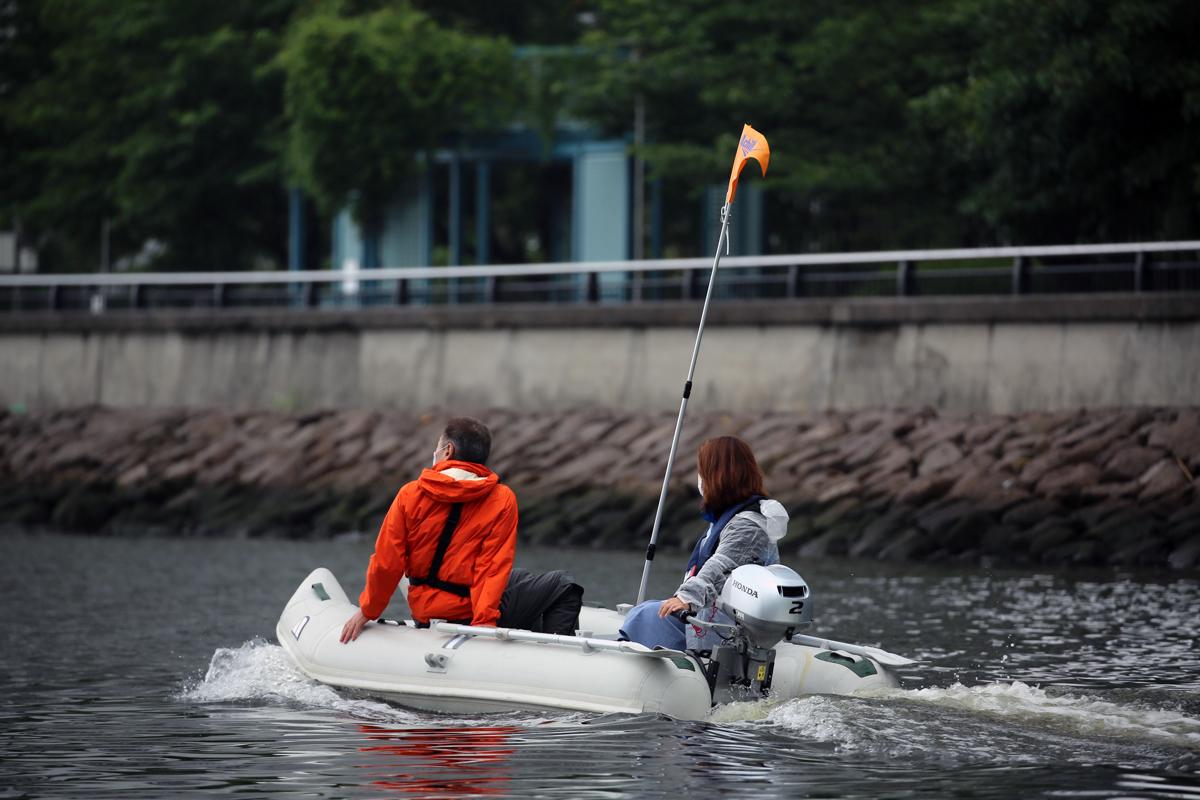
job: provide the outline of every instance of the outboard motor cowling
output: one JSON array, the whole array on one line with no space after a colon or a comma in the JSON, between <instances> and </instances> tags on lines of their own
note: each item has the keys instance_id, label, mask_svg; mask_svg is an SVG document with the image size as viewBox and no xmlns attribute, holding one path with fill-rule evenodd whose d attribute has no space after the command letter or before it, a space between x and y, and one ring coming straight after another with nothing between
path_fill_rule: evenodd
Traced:
<instances>
[{"instance_id":1,"label":"outboard motor cowling","mask_svg":"<svg viewBox=\"0 0 1200 800\"><path fill-rule=\"evenodd\" d=\"M771 648L782 639L790 637L798 629L812 624L813 612L809 587L801 576L785 565L776 564L769 566L745 565L734 570L726 581L718 601L718 607L744 628L749 639L756 647Z\"/></svg>"},{"instance_id":2,"label":"outboard motor cowling","mask_svg":"<svg viewBox=\"0 0 1200 800\"><path fill-rule=\"evenodd\" d=\"M709 677L715 703L759 699L769 691L775 656L774 646L782 639L790 637L800 628L812 624L812 600L807 583L796 572L781 564L769 566L745 565L734 570L727 579L717 603L718 609L733 619L734 625L706 623L690 617L692 623L717 630L723 643L712 650Z\"/></svg>"}]
</instances>

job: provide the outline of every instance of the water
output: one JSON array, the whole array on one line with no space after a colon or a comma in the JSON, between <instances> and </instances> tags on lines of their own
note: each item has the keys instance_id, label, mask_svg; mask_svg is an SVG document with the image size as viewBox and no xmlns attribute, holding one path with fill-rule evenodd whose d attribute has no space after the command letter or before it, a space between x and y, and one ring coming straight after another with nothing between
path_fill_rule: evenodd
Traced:
<instances>
[{"instance_id":1,"label":"water","mask_svg":"<svg viewBox=\"0 0 1200 800\"><path fill-rule=\"evenodd\" d=\"M102 539L8 536L0 539L4 612L0 626L0 797L149 798L225 794L309 797L460 796L593 797L761 796L766 797L1113 797L1200 798L1200 582L1194 576L1007 572L825 561L796 564L815 589L819 633L922 658L925 664L903 671L904 688L856 697L822 696L721 708L706 722L681 723L662 718L546 712L460 718L418 713L317 685L296 672L271 637L282 604L312 567L329 566L352 593L361 588L370 539L321 542ZM517 562L534 570L568 565L588 588L588 598L607 603L629 600L641 572L638 554L526 548ZM653 590L668 594L684 558L663 554L656 564Z\"/></svg>"}]
</instances>

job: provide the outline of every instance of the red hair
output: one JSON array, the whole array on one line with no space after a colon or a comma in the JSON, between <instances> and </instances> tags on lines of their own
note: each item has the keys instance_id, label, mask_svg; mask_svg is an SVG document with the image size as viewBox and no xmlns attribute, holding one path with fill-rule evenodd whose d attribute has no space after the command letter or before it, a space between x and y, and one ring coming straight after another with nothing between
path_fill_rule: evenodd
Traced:
<instances>
[{"instance_id":1,"label":"red hair","mask_svg":"<svg viewBox=\"0 0 1200 800\"><path fill-rule=\"evenodd\" d=\"M735 436L723 436L707 440L700 446L697 461L698 471L703 483L703 504L710 513L720 514L729 508L756 495L765 495L764 476L748 444Z\"/></svg>"}]
</instances>

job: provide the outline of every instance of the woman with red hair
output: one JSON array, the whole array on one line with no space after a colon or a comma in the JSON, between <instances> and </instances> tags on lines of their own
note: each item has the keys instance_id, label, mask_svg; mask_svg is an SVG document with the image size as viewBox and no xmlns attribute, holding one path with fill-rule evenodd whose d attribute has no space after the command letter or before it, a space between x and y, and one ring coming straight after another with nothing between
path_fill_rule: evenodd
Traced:
<instances>
[{"instance_id":1,"label":"woman with red hair","mask_svg":"<svg viewBox=\"0 0 1200 800\"><path fill-rule=\"evenodd\" d=\"M661 601L646 601L630 610L621 629L621 637L653 647L683 649L686 643L685 623L676 615L686 612L711 620L716 614L715 604L729 575L735 568L748 564L770 565L779 562L778 541L786 535L788 515L781 503L766 497L762 472L749 446L738 437L724 436L704 441L698 452L698 485L702 498L702 514L709 526L694 548L682 583L671 598ZM696 634L702 641L705 637L697 630Z\"/></svg>"}]
</instances>

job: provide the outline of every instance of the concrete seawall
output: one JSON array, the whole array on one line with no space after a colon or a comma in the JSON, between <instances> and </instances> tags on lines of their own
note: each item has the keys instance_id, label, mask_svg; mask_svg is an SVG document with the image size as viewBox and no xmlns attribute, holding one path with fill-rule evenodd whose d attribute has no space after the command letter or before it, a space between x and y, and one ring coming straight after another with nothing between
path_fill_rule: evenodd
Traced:
<instances>
[{"instance_id":1,"label":"concrete seawall","mask_svg":"<svg viewBox=\"0 0 1200 800\"><path fill-rule=\"evenodd\" d=\"M652 411L676 407L699 313L698 303L615 306L458 306L355 311L116 313L101 315L10 315L0 318L0 403L37 410L99 403L115 407L264 409L509 407L530 410L589 408ZM999 413L1122 406L1187 406L1200 397L1200 294L717 302L710 318L692 401L697 407L752 412L934 407L948 412Z\"/></svg>"}]
</instances>

